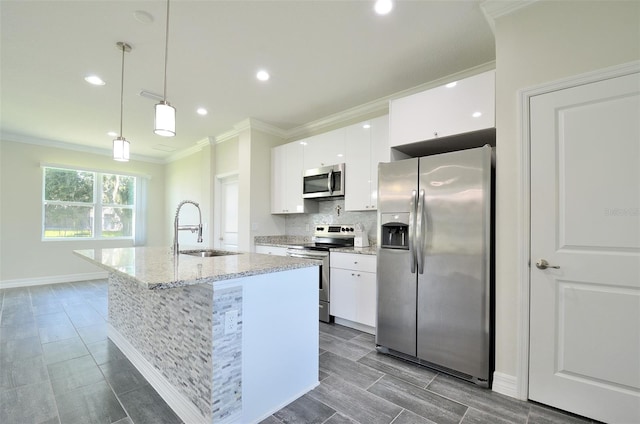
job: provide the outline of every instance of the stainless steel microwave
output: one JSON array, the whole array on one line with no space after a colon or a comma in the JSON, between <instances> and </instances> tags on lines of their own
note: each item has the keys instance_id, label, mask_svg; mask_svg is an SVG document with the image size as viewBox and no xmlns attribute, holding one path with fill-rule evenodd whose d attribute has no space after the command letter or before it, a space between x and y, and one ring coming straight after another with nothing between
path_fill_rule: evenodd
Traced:
<instances>
[{"instance_id":1,"label":"stainless steel microwave","mask_svg":"<svg viewBox=\"0 0 640 424\"><path fill-rule=\"evenodd\" d=\"M338 197L344 196L345 190L344 180L345 176L345 164L338 164L304 171L303 176L303 198L315 198Z\"/></svg>"}]
</instances>

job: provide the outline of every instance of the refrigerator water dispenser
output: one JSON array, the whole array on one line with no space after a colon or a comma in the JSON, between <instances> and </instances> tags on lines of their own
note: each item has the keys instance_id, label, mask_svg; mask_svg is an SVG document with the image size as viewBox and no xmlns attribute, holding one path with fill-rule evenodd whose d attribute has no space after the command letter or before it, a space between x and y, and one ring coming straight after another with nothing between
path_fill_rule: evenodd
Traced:
<instances>
[{"instance_id":1,"label":"refrigerator water dispenser","mask_svg":"<svg viewBox=\"0 0 640 424\"><path fill-rule=\"evenodd\" d=\"M382 214L381 243L381 248L400 249L409 249L409 213L398 213L396 214Z\"/></svg>"}]
</instances>

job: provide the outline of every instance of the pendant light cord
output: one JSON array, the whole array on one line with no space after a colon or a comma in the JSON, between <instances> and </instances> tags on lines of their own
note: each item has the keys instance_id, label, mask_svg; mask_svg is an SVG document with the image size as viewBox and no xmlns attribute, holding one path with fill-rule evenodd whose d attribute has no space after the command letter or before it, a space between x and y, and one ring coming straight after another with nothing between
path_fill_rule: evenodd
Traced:
<instances>
[{"instance_id":1,"label":"pendant light cord","mask_svg":"<svg viewBox=\"0 0 640 424\"><path fill-rule=\"evenodd\" d=\"M122 47L122 55L121 76L121 100L120 121L120 137L122 137L123 119L123 102L124 80L124 59L126 47L126 43L123 43L121 47Z\"/></svg>"},{"instance_id":2,"label":"pendant light cord","mask_svg":"<svg viewBox=\"0 0 640 424\"><path fill-rule=\"evenodd\" d=\"M169 18L170 6L170 2L171 1L167 0L166 26L165 51L164 72L164 82L163 99L166 103L167 79L167 72L168 52L169 30Z\"/></svg>"}]
</instances>

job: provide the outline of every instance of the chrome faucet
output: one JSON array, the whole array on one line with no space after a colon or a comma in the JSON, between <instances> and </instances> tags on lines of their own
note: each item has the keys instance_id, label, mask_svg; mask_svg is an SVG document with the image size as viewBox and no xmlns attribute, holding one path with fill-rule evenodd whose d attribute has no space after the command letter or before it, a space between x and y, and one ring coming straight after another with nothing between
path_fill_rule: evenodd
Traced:
<instances>
[{"instance_id":1,"label":"chrome faucet","mask_svg":"<svg viewBox=\"0 0 640 424\"><path fill-rule=\"evenodd\" d=\"M196 230L198 234L197 242L202 244L203 240L203 236L202 238L203 230L201 212L199 204L193 201L185 200L180 202L176 210L174 222L174 231L173 250L173 254L176 255L179 253L178 232L182 230L188 230L195 234ZM199 215L199 225L179 225L179 214L182 206L188 203L192 204L198 209Z\"/></svg>"}]
</instances>

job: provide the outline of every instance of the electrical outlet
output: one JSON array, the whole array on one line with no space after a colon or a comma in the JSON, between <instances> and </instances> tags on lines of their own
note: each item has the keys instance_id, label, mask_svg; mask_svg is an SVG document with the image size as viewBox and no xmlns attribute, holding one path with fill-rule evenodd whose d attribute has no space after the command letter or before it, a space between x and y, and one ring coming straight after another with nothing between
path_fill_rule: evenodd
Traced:
<instances>
[{"instance_id":1,"label":"electrical outlet","mask_svg":"<svg viewBox=\"0 0 640 424\"><path fill-rule=\"evenodd\" d=\"M224 323L224 335L233 334L237 331L238 314L238 310L230 310L225 313L224 318L225 318Z\"/></svg>"}]
</instances>

